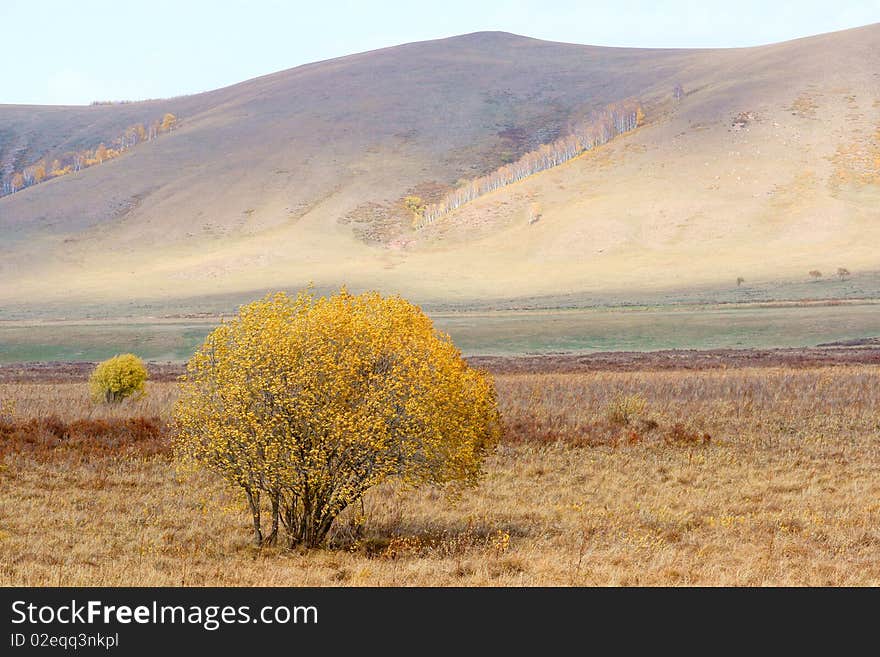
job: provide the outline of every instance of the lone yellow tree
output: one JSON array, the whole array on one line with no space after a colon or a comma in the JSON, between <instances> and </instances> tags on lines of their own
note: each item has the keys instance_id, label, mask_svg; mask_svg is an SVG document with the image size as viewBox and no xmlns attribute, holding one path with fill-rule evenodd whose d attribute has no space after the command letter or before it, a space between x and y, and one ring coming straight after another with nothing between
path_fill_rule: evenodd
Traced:
<instances>
[{"instance_id":1,"label":"lone yellow tree","mask_svg":"<svg viewBox=\"0 0 880 657\"><path fill-rule=\"evenodd\" d=\"M171 130L175 128L177 123L177 118L173 113L169 113L164 114L160 128L161 132L166 132Z\"/></svg>"},{"instance_id":2,"label":"lone yellow tree","mask_svg":"<svg viewBox=\"0 0 880 657\"><path fill-rule=\"evenodd\" d=\"M275 543L280 525L287 531L288 545L318 546L324 542L335 518L372 487L394 476L407 484L474 485L479 479L483 457L497 442L500 425L492 377L469 367L447 335L439 333L422 310L397 296L383 297L373 292L355 296L343 290L335 295L316 299L306 291L293 298L278 292L241 308L236 318L217 327L189 362L175 410L175 450L180 459L208 467L245 491L253 521L254 544ZM271 512L271 530L263 537L262 512Z\"/></svg>"}]
</instances>

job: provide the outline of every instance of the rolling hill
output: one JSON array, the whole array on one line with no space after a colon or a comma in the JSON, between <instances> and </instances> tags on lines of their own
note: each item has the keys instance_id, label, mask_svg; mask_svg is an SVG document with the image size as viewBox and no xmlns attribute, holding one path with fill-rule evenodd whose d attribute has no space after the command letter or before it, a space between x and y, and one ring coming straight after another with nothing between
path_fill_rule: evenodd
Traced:
<instances>
[{"instance_id":1,"label":"rolling hill","mask_svg":"<svg viewBox=\"0 0 880 657\"><path fill-rule=\"evenodd\" d=\"M134 122L149 122L171 111L179 120L177 129L103 163L0 197L0 309L59 308L149 300L161 306L199 308L200 299L306 284L398 291L426 304L490 305L538 297L625 302L651 293L667 299L690 289L696 295L746 297L751 284L778 285L792 297L828 296L820 284L802 284L812 269L829 279L840 266L853 272L850 293L874 296L880 258L880 24L778 44L744 49L676 50L609 48L547 42L493 31L399 46L302 66L206 93L165 100L83 107L0 106L0 173L45 156L111 141ZM434 202L463 180L475 178L565 135L577 122L609 104L636 98L645 107L645 124L582 156L475 199L424 228L414 229L407 196Z\"/></svg>"}]
</instances>

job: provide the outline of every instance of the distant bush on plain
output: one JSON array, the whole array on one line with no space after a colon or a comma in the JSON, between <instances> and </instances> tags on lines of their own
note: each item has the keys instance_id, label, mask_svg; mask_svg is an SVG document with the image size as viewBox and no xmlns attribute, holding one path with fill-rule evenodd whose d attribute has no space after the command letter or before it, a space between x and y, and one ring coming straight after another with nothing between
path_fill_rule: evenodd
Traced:
<instances>
[{"instance_id":1,"label":"distant bush on plain","mask_svg":"<svg viewBox=\"0 0 880 657\"><path fill-rule=\"evenodd\" d=\"M90 392L95 402L117 403L132 395L143 393L148 376L147 370L142 360L135 355L130 353L115 356L98 364L92 373L89 382Z\"/></svg>"}]
</instances>

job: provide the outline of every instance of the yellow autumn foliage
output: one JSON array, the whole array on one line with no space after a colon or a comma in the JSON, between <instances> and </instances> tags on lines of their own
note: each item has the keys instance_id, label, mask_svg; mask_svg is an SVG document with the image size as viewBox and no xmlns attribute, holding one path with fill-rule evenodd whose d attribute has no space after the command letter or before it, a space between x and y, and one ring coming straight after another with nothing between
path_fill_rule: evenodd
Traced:
<instances>
[{"instance_id":1,"label":"yellow autumn foliage","mask_svg":"<svg viewBox=\"0 0 880 657\"><path fill-rule=\"evenodd\" d=\"M492 377L469 367L448 336L438 332L423 311L398 296L384 297L374 292L354 296L343 290L334 296L317 298L305 291L292 298L281 292L242 307L236 317L216 328L189 362L175 410L175 451L184 462L204 465L244 490L252 513L255 544L274 542L280 525L286 530L289 545L321 545L338 514L362 497L368 489L392 477L414 486L427 483L473 485L479 480L483 456L496 444L500 426ZM268 536L263 536L261 518L264 508L271 511L272 525Z\"/></svg>"},{"instance_id":2,"label":"yellow autumn foliage","mask_svg":"<svg viewBox=\"0 0 880 657\"><path fill-rule=\"evenodd\" d=\"M115 403L134 394L143 392L148 375L146 368L142 360L133 354L129 353L115 356L98 364L92 373L89 382L90 391L93 399L97 402Z\"/></svg>"}]
</instances>

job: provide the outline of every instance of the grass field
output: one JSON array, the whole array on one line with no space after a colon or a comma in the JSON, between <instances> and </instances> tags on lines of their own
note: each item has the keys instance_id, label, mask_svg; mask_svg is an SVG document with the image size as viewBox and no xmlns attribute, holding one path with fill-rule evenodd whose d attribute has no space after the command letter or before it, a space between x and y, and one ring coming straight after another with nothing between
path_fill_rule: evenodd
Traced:
<instances>
[{"instance_id":1,"label":"grass field","mask_svg":"<svg viewBox=\"0 0 880 657\"><path fill-rule=\"evenodd\" d=\"M450 334L465 354L500 355L557 352L642 351L683 348L711 349L803 347L843 340L880 336L880 303L863 301L831 304L723 305L621 309L595 309L433 313L437 326ZM121 320L48 322L0 321L0 363L98 360L129 351L154 361L186 361L220 320L216 319Z\"/></svg>"},{"instance_id":2,"label":"grass field","mask_svg":"<svg viewBox=\"0 0 880 657\"><path fill-rule=\"evenodd\" d=\"M371 492L364 502L362 527L347 514L334 529L331 549L307 552L255 551L249 544L248 519L241 501L210 476L179 474L170 458L164 423L176 394L170 371L162 373L143 399L111 408L93 406L84 383L66 375L53 379L51 368L27 382L8 374L0 380L0 403L6 401L6 414L0 424L0 585L590 585L595 584L880 585L880 369L874 364L801 360L759 367L720 364L705 369L697 357L675 369L658 369L648 359L636 370L615 372L615 363L586 372L498 361L496 379L506 428L502 444L487 463L483 484L456 502L430 489L410 493L389 485ZM624 418L611 413L620 395L643 398L646 406Z\"/></svg>"}]
</instances>

